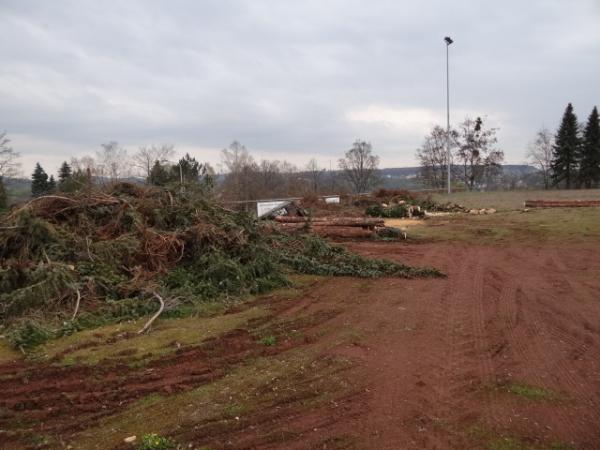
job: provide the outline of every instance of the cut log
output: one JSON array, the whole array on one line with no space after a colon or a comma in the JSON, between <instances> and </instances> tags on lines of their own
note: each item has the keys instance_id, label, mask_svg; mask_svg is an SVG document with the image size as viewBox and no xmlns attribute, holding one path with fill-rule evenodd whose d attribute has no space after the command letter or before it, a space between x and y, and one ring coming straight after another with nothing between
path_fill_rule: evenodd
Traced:
<instances>
[{"instance_id":1,"label":"cut log","mask_svg":"<svg viewBox=\"0 0 600 450\"><path fill-rule=\"evenodd\" d=\"M367 238L372 237L374 232L371 230L358 227L325 226L313 226L311 231L316 234L323 237L357 238Z\"/></svg>"},{"instance_id":2,"label":"cut log","mask_svg":"<svg viewBox=\"0 0 600 450\"><path fill-rule=\"evenodd\" d=\"M580 207L600 207L600 200L525 200L525 207L557 208Z\"/></svg>"},{"instance_id":3,"label":"cut log","mask_svg":"<svg viewBox=\"0 0 600 450\"><path fill-rule=\"evenodd\" d=\"M317 218L309 219L302 217L298 217L278 216L274 219L279 223L283 224L298 223L303 224L310 223L314 226L331 226L354 227L367 227L384 226L384 220L380 218L362 218L346 217L324 218Z\"/></svg>"},{"instance_id":4,"label":"cut log","mask_svg":"<svg viewBox=\"0 0 600 450\"><path fill-rule=\"evenodd\" d=\"M305 223L281 223L277 224L277 227L283 230L290 231L307 229L307 224Z\"/></svg>"}]
</instances>

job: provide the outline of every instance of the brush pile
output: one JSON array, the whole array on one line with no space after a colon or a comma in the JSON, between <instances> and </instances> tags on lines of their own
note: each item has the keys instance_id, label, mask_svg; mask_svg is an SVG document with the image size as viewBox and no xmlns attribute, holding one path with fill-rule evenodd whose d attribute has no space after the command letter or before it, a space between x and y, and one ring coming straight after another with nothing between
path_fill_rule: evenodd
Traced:
<instances>
[{"instance_id":1,"label":"brush pile","mask_svg":"<svg viewBox=\"0 0 600 450\"><path fill-rule=\"evenodd\" d=\"M164 299L164 315L176 316L193 313L199 303L213 301L223 302L249 294L261 293L287 284L286 273L293 271L326 275L381 276L440 276L436 270L418 269L387 261L371 261L330 245L319 238L286 234L260 223L246 214L232 212L217 205L208 193L197 187L189 186L185 191L118 183L101 190L39 197L0 217L0 330L16 347L31 347L51 338L107 323L135 318L155 312L157 293Z\"/></svg>"},{"instance_id":2,"label":"brush pile","mask_svg":"<svg viewBox=\"0 0 600 450\"><path fill-rule=\"evenodd\" d=\"M371 195L375 201L367 205L366 214L373 217L397 218L408 217L423 217L428 212L468 212L468 209L458 204L449 202L445 203L439 203L433 200L430 195L423 194L402 190L397 190L379 189Z\"/></svg>"}]
</instances>

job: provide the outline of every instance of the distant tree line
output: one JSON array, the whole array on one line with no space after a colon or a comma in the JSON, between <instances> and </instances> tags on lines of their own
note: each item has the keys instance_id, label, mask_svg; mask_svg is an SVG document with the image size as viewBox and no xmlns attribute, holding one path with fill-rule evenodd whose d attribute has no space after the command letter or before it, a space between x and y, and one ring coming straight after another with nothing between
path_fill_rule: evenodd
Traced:
<instances>
[{"instance_id":1,"label":"distant tree line","mask_svg":"<svg viewBox=\"0 0 600 450\"><path fill-rule=\"evenodd\" d=\"M453 184L464 187L470 190L477 189L513 188L518 184L513 175L503 173L501 165L504 159L504 153L497 148L496 128L486 128L481 118L471 119L467 117L457 128L451 128L449 132L437 124L426 137L415 153L420 165L419 177L423 185L429 188L442 189L446 187L448 163L450 165ZM538 130L533 141L529 144L526 155L528 163L537 169L537 176L540 184L546 189L554 187L567 189L596 188L600 187L600 122L598 110L594 107L585 123L579 123L570 102L564 112L560 125L555 134L544 127ZM450 159L449 163L446 148L448 140L450 148Z\"/></svg>"},{"instance_id":2,"label":"distant tree line","mask_svg":"<svg viewBox=\"0 0 600 450\"><path fill-rule=\"evenodd\" d=\"M379 182L379 158L375 155L369 142L357 140L338 162L336 172L320 167L314 158L305 167L300 168L284 160L255 160L245 146L236 141L221 151L220 175L209 164L201 162L188 153L177 161L172 161L175 154L175 146L167 144L142 146L129 158L127 150L114 141L103 144L93 156L74 157L62 163L56 177L45 170L38 161L31 176L31 195L35 197L60 192L71 192L89 189L92 185L109 183L128 178L159 186L177 185L184 189L194 187L213 192L224 200L254 200L262 198L291 197L318 194L348 192L366 192ZM0 208L6 207L6 196L1 176L15 176L18 171L17 159L19 155L8 146L9 140L1 133L0 138Z\"/></svg>"}]
</instances>

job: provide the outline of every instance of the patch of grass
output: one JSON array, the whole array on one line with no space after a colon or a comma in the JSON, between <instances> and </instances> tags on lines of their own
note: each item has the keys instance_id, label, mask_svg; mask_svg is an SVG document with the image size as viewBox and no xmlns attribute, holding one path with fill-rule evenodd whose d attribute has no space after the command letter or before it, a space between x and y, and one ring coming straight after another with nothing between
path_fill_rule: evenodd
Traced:
<instances>
[{"instance_id":1,"label":"patch of grass","mask_svg":"<svg viewBox=\"0 0 600 450\"><path fill-rule=\"evenodd\" d=\"M263 346L273 346L276 344L277 340L277 339L275 336L271 335L263 337L260 341Z\"/></svg>"},{"instance_id":2,"label":"patch of grass","mask_svg":"<svg viewBox=\"0 0 600 450\"><path fill-rule=\"evenodd\" d=\"M237 418L250 409L248 406L240 404L235 403L231 403L233 404L226 405L223 410L223 413L224 417L231 418Z\"/></svg>"},{"instance_id":3,"label":"patch of grass","mask_svg":"<svg viewBox=\"0 0 600 450\"><path fill-rule=\"evenodd\" d=\"M503 437L492 440L488 444L488 449L491 450L536 450L535 448L525 443L521 440L517 438L511 437Z\"/></svg>"},{"instance_id":4,"label":"patch of grass","mask_svg":"<svg viewBox=\"0 0 600 450\"><path fill-rule=\"evenodd\" d=\"M360 345L364 343L366 339L365 333L361 331L354 328L348 328L338 333L337 332L337 337L336 342L339 344L345 343L355 345Z\"/></svg>"},{"instance_id":5,"label":"patch of grass","mask_svg":"<svg viewBox=\"0 0 600 450\"><path fill-rule=\"evenodd\" d=\"M264 309L259 307L253 307L240 312L207 318L191 317L156 321L150 333L141 335L137 333L147 319L143 319L107 326L92 330L86 330L70 336L47 342L36 349L36 355L44 359L49 359L65 353L61 360L62 364L71 364L75 363L94 364L106 358L117 359L126 358L128 362L133 363L137 360L146 358L150 353L153 359L175 351L181 347L200 344L204 340L244 326L248 321L265 316L268 312Z\"/></svg>"},{"instance_id":6,"label":"patch of grass","mask_svg":"<svg viewBox=\"0 0 600 450\"><path fill-rule=\"evenodd\" d=\"M525 200L532 199L584 200L591 199L600 199L600 189L580 190L554 190L535 190L480 192L460 192L454 193L449 196L445 194L434 194L433 199L438 202L444 203L449 201L460 204L468 208L494 208L498 210L513 210L523 208Z\"/></svg>"},{"instance_id":7,"label":"patch of grass","mask_svg":"<svg viewBox=\"0 0 600 450\"><path fill-rule=\"evenodd\" d=\"M558 441L550 444L547 448L547 450L574 450L574 448L572 445L562 442L558 442Z\"/></svg>"},{"instance_id":8,"label":"patch of grass","mask_svg":"<svg viewBox=\"0 0 600 450\"><path fill-rule=\"evenodd\" d=\"M554 392L548 389L541 387L533 386L525 384L519 383L511 383L501 387L509 393L531 400L541 400L552 401L560 399L560 396Z\"/></svg>"},{"instance_id":9,"label":"patch of grass","mask_svg":"<svg viewBox=\"0 0 600 450\"><path fill-rule=\"evenodd\" d=\"M8 342L4 339L0 339L0 364L3 363L19 359L23 355L17 351L12 348Z\"/></svg>"},{"instance_id":10,"label":"patch of grass","mask_svg":"<svg viewBox=\"0 0 600 450\"><path fill-rule=\"evenodd\" d=\"M477 423L468 427L466 431L468 436L477 441L484 444L488 450L573 450L572 446L566 443L558 441L554 441L546 444L531 444L516 436L504 435L499 435L495 432L482 424Z\"/></svg>"},{"instance_id":11,"label":"patch of grass","mask_svg":"<svg viewBox=\"0 0 600 450\"><path fill-rule=\"evenodd\" d=\"M176 448L175 442L170 439L166 437L161 436L155 433L150 433L143 436L141 441L139 445L137 446L137 450L171 450Z\"/></svg>"},{"instance_id":12,"label":"patch of grass","mask_svg":"<svg viewBox=\"0 0 600 450\"><path fill-rule=\"evenodd\" d=\"M508 211L487 215L480 215L460 214L438 217L433 217L425 221L423 226L411 228L409 238L419 240L448 241L464 241L491 244L506 242L543 242L548 241L571 242L586 242L592 239L600 240L600 208L564 208L560 209L536 209L525 213L518 211Z\"/></svg>"}]
</instances>

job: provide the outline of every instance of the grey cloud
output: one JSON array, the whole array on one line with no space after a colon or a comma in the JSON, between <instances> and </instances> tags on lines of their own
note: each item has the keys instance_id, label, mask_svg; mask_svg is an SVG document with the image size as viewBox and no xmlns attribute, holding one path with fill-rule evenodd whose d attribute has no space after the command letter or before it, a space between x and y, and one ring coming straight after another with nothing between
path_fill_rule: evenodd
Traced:
<instances>
[{"instance_id":1,"label":"grey cloud","mask_svg":"<svg viewBox=\"0 0 600 450\"><path fill-rule=\"evenodd\" d=\"M599 100L600 8L595 0L518 2L426 1L192 1L52 1L3 0L0 5L3 26L0 46L3 68L0 74L0 128L26 139L14 139L26 161L45 152L57 161L67 158L74 147L87 151L112 138L134 147L139 144L168 141L185 148L221 148L236 138L256 152L298 160L315 156L325 161L340 155L358 137L370 140L386 165L414 164L414 153L429 122L412 127L402 126L403 117L416 110L429 110L432 117L443 117L445 102L445 50L442 37L449 33L456 40L451 49L451 98L454 122L462 119L458 112L489 116L494 125L500 126L500 143L511 162L521 162L526 145L541 124L554 128L567 102L571 101L582 119ZM395 120L348 120L369 108L390 112Z\"/></svg>"}]
</instances>

